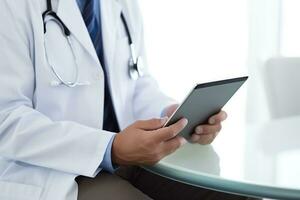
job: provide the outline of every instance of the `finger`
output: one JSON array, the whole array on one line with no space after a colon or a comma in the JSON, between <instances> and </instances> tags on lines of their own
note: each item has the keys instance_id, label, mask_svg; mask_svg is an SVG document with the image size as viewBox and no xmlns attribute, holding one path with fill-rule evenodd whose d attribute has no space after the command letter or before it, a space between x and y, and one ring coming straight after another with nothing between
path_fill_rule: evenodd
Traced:
<instances>
[{"instance_id":1,"label":"finger","mask_svg":"<svg viewBox=\"0 0 300 200\"><path fill-rule=\"evenodd\" d=\"M169 127L165 127L158 130L156 130L155 136L156 141L160 142L168 140L175 137L175 136L183 130L186 125L187 125L188 121L188 120L184 118L178 121L174 124L170 125Z\"/></svg>"},{"instance_id":2,"label":"finger","mask_svg":"<svg viewBox=\"0 0 300 200\"><path fill-rule=\"evenodd\" d=\"M200 138L197 143L203 145L211 144L214 140L218 134L218 132L213 134L207 135L202 135L202 138L200 135Z\"/></svg>"},{"instance_id":3,"label":"finger","mask_svg":"<svg viewBox=\"0 0 300 200\"><path fill-rule=\"evenodd\" d=\"M198 143L198 141L199 141L201 136L197 134L192 134L191 139L190 137L190 142L194 143Z\"/></svg>"},{"instance_id":4,"label":"finger","mask_svg":"<svg viewBox=\"0 0 300 200\"><path fill-rule=\"evenodd\" d=\"M208 122L210 123L208 124L214 124L219 123L225 120L226 120L227 116L227 113L224 111L220 111L218 114L214 115L211 117L210 117Z\"/></svg>"},{"instance_id":5,"label":"finger","mask_svg":"<svg viewBox=\"0 0 300 200\"><path fill-rule=\"evenodd\" d=\"M218 133L213 133L215 134L211 134L203 135L193 134L190 140L190 142L194 143L203 144L201 145L206 145L212 143Z\"/></svg>"},{"instance_id":6,"label":"finger","mask_svg":"<svg viewBox=\"0 0 300 200\"><path fill-rule=\"evenodd\" d=\"M182 138L184 137L177 136L163 143L163 147L162 151L163 151L162 153L164 156L168 155L172 153L182 146L187 143L186 139Z\"/></svg>"},{"instance_id":7,"label":"finger","mask_svg":"<svg viewBox=\"0 0 300 200\"><path fill-rule=\"evenodd\" d=\"M167 122L168 118L166 117L162 118L157 118L156 120L156 118L148 120L140 120L135 123L136 127L144 130L156 130L162 127L163 127L163 125Z\"/></svg>"},{"instance_id":8,"label":"finger","mask_svg":"<svg viewBox=\"0 0 300 200\"><path fill-rule=\"evenodd\" d=\"M222 125L219 123L215 125L201 125L195 128L195 134L210 134L218 132L220 132L222 128Z\"/></svg>"}]
</instances>

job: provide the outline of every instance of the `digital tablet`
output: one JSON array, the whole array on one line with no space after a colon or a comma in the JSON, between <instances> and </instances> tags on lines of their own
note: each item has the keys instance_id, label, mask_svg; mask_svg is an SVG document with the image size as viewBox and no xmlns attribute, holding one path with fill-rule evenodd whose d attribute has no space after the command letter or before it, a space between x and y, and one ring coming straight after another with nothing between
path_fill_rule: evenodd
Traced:
<instances>
[{"instance_id":1,"label":"digital tablet","mask_svg":"<svg viewBox=\"0 0 300 200\"><path fill-rule=\"evenodd\" d=\"M193 88L192 90L183 102L172 115L163 127L168 126L175 123L182 118L186 118L188 120L188 124L186 126L179 134L181 136L188 140L189 140L195 129L199 125L208 123L208 119L213 115L218 113L236 92L244 83L249 77L240 77L236 78L211 82L200 84Z\"/></svg>"}]
</instances>

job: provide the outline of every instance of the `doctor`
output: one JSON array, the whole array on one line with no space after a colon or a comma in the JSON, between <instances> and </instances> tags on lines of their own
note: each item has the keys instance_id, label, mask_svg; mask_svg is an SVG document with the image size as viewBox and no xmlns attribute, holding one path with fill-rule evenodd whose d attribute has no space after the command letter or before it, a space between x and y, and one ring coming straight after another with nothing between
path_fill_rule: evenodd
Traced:
<instances>
[{"instance_id":1,"label":"doctor","mask_svg":"<svg viewBox=\"0 0 300 200\"><path fill-rule=\"evenodd\" d=\"M160 92L156 83L149 74L146 66L143 67L141 58L145 58L141 17L135 0L101 0L101 7L98 0L85 0L1 0L0 5L0 174L0 200L24 199L37 200L74 200L78 198L78 185L79 187L79 199L108 199L148 199L155 191L146 194L132 186L129 182L113 174L118 167L124 165L154 164L167 155L173 152L187 141L177 135L188 122L184 118L168 128L161 128L166 120L160 116L170 116L177 106L173 101ZM222 112L210 118L210 124L197 127L192 139L194 143L209 144L221 129L221 123L226 117L226 113ZM203 190L192 188L193 194L185 188L186 195L204 194ZM171 187L182 188L188 187L171 181L167 181ZM159 179L157 183L167 179L151 177L143 182ZM140 174L146 173L137 168ZM132 175L137 173L131 169ZM141 188L136 182L136 188Z\"/></svg>"}]
</instances>

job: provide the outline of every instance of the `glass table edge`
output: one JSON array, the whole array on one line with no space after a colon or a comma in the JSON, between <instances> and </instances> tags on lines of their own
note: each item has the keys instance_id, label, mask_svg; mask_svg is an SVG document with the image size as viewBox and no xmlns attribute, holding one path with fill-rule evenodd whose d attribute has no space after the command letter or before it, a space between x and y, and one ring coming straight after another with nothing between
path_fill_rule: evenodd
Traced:
<instances>
[{"instance_id":1,"label":"glass table edge","mask_svg":"<svg viewBox=\"0 0 300 200\"><path fill-rule=\"evenodd\" d=\"M192 185L198 187L202 187L222 192L248 196L251 197L259 197L277 199L298 200L300 199L300 190L268 186L251 183L246 182L242 182L221 178L211 175L203 173L204 174L197 174L197 178L190 173L187 173L179 168L172 168L164 164L158 163L157 165L149 167L150 166L140 166L144 169L160 176L187 184Z\"/></svg>"}]
</instances>

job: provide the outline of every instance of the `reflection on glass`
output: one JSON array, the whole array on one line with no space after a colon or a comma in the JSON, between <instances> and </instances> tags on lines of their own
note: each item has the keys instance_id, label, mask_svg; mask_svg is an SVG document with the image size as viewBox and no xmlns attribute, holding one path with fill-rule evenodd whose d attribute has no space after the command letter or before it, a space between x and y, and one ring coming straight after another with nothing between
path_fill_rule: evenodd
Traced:
<instances>
[{"instance_id":1,"label":"reflection on glass","mask_svg":"<svg viewBox=\"0 0 300 200\"><path fill-rule=\"evenodd\" d=\"M204 145L191 144L187 144L183 146L183 147L176 151L176 154L173 154L167 157L163 160L162 160L160 164L162 164L167 163L177 167L180 167L188 169L194 171L194 173L207 173L217 175L221 174L220 173L220 160L214 149L211 145L207 145L203 146Z\"/></svg>"},{"instance_id":2,"label":"reflection on glass","mask_svg":"<svg viewBox=\"0 0 300 200\"><path fill-rule=\"evenodd\" d=\"M300 118L297 116L293 117L289 117L270 121L262 124L254 125L248 128L247 149L246 158L245 179L252 182L265 185L289 188L295 188L299 189L300 183L299 174L300 160L300 141L299 126Z\"/></svg>"}]
</instances>

